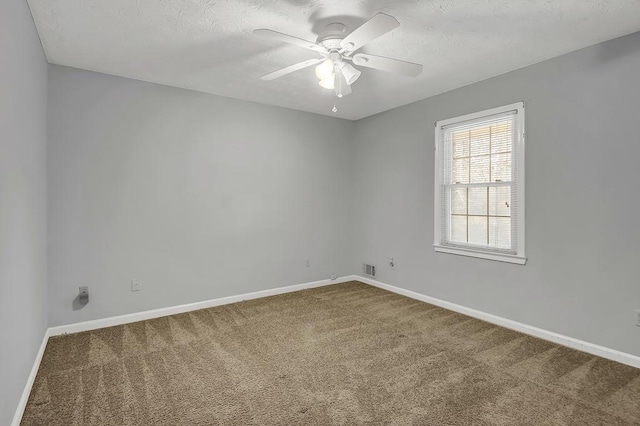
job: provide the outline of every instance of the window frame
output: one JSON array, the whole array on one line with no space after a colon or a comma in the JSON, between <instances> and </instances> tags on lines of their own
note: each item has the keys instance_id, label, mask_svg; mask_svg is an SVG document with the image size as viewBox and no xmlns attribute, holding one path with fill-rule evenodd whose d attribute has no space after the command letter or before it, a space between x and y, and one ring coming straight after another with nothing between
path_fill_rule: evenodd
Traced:
<instances>
[{"instance_id":1,"label":"window frame","mask_svg":"<svg viewBox=\"0 0 640 426\"><path fill-rule=\"evenodd\" d=\"M526 264L525 245L525 116L524 101L438 121L435 124L435 152L434 210L434 251L439 252L474 257L484 259L513 263L522 265ZM492 250L473 247L463 247L443 245L441 232L442 226L442 198L443 182L441 181L442 169L445 165L441 163L440 151L444 148L443 127L480 119L516 110L514 122L517 127L516 138L514 142L516 146L515 160L517 164L516 171L516 187L518 196L516 204L516 223L517 241L516 254L500 253Z\"/></svg>"}]
</instances>

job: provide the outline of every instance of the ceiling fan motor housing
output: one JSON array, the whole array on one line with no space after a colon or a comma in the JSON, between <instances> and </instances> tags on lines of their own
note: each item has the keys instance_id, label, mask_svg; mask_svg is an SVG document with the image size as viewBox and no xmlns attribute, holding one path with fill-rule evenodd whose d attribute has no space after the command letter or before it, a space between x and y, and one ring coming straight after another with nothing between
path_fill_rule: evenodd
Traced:
<instances>
[{"instance_id":1,"label":"ceiling fan motor housing","mask_svg":"<svg viewBox=\"0 0 640 426\"><path fill-rule=\"evenodd\" d=\"M341 23L332 23L328 24L325 30L317 39L316 43L321 45L330 50L339 50L341 47L340 43L346 36L346 26Z\"/></svg>"}]
</instances>

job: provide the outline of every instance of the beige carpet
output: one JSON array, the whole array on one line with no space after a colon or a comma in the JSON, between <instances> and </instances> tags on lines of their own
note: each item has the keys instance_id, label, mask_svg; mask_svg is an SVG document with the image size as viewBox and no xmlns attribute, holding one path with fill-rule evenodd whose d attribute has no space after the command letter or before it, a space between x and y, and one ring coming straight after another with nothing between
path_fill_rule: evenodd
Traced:
<instances>
[{"instance_id":1,"label":"beige carpet","mask_svg":"<svg viewBox=\"0 0 640 426\"><path fill-rule=\"evenodd\" d=\"M451 425L489 424L592 425L640 423L640 370L582 353L356 282L351 282L50 339L21 424L28 425L212 425L216 424L263 425L275 424L320 425L334 424Z\"/></svg>"}]
</instances>

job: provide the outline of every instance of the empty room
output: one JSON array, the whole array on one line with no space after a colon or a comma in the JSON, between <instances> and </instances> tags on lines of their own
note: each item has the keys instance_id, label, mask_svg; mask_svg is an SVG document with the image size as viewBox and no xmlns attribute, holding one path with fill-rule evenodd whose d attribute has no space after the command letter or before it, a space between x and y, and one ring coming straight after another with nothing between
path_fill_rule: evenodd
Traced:
<instances>
[{"instance_id":1,"label":"empty room","mask_svg":"<svg viewBox=\"0 0 640 426\"><path fill-rule=\"evenodd\" d=\"M2 0L0 12L0 426L233 425L640 425L640 200L640 0L450 0L390 1L292 0L166 1L94 0Z\"/></svg>"}]
</instances>

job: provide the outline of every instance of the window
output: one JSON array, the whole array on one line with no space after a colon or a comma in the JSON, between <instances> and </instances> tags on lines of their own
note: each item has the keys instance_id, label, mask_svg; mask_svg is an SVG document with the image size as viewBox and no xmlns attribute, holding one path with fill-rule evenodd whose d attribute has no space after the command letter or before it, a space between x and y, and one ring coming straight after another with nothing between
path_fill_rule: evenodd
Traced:
<instances>
[{"instance_id":1,"label":"window","mask_svg":"<svg viewBox=\"0 0 640 426\"><path fill-rule=\"evenodd\" d=\"M434 247L436 251L523 264L526 260L524 250L524 103L518 103L473 114L436 122Z\"/></svg>"}]
</instances>

